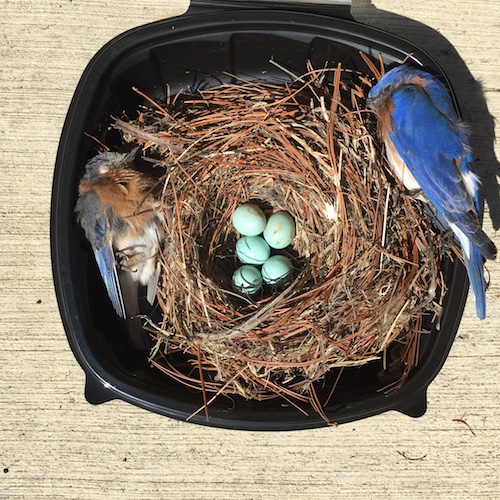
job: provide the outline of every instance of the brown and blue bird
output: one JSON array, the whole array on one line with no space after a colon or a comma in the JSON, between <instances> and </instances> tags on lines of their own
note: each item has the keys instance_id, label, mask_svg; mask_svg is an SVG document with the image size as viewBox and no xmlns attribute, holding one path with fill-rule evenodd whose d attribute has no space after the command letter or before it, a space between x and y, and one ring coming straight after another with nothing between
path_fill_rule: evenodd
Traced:
<instances>
[{"instance_id":1,"label":"brown and blue bird","mask_svg":"<svg viewBox=\"0 0 500 500\"><path fill-rule=\"evenodd\" d=\"M131 341L137 347L147 349L148 345L139 317L139 285L147 286L147 299L150 304L154 303L160 268L158 256L163 236L163 217L158 202L153 193L157 179L138 169L135 160L138 148L128 153L104 152L87 161L85 173L79 184L79 195L75 210L78 221L91 245L100 274L113 307L119 317L127 321Z\"/></svg>"},{"instance_id":2,"label":"brown and blue bird","mask_svg":"<svg viewBox=\"0 0 500 500\"><path fill-rule=\"evenodd\" d=\"M415 194L430 206L441 225L452 230L460 244L475 302L477 316L483 320L486 315L486 287L483 269L484 259L495 259L497 251L494 244L481 228L480 218L481 206L479 192L481 182L475 171L467 128L457 115L450 93L439 80L428 72L406 65L402 65L389 70L369 92L367 105L377 113L380 136L384 141L388 160L396 175L410 192Z\"/></svg>"}]
</instances>

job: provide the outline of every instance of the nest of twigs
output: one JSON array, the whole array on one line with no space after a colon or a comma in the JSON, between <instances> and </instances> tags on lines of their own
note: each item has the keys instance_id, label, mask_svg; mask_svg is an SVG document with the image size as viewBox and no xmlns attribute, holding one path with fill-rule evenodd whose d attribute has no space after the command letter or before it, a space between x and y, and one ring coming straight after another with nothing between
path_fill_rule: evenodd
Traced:
<instances>
[{"instance_id":1,"label":"nest of twigs","mask_svg":"<svg viewBox=\"0 0 500 500\"><path fill-rule=\"evenodd\" d=\"M405 377L416 362L423 315L436 308L443 290L437 232L419 204L402 194L388 167L376 134L376 117L365 108L365 97L374 79L339 67L309 71L287 85L243 81L167 98L167 103L141 108L138 120L115 122L127 141L143 144L143 154L166 169L161 201L165 217L165 242L161 256L162 270L157 294L163 320L149 326L158 341L150 359L153 365L180 382L203 391L207 403L207 394L238 394L246 398L260 400L277 396L314 402L314 384L334 367L361 366L383 357L392 342L402 344L400 364L405 366ZM296 269L293 280L283 289L266 286L260 295L251 298L237 294L231 286L231 277L238 264L235 255L236 232L231 223L232 212L239 204L252 200L268 214L283 209L294 217L298 234L286 252ZM182 353L183 363L179 364L177 354Z\"/></svg>"}]
</instances>

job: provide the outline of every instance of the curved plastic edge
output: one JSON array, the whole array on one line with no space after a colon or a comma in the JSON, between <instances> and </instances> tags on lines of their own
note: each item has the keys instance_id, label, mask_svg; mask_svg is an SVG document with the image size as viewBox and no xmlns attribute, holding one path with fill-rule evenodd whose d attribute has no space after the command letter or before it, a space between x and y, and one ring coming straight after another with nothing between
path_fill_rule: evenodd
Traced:
<instances>
[{"instance_id":1,"label":"curved plastic edge","mask_svg":"<svg viewBox=\"0 0 500 500\"><path fill-rule=\"evenodd\" d=\"M191 0L186 16L197 15L201 13L216 12L225 12L237 10L280 10L314 14L348 20L354 20L351 13L351 0L264 0Z\"/></svg>"}]
</instances>

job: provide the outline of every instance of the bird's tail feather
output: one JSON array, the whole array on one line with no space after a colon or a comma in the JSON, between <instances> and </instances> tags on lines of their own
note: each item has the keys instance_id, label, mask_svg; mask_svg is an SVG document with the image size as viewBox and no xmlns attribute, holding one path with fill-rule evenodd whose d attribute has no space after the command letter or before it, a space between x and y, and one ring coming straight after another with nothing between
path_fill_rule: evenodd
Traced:
<instances>
[{"instance_id":1,"label":"bird's tail feather","mask_svg":"<svg viewBox=\"0 0 500 500\"><path fill-rule=\"evenodd\" d=\"M155 271L147 284L147 299L149 304L153 305L156 297L156 291L161 269L159 260L156 265Z\"/></svg>"},{"instance_id":2,"label":"bird's tail feather","mask_svg":"<svg viewBox=\"0 0 500 500\"><path fill-rule=\"evenodd\" d=\"M468 257L464 251L463 255L470 283L473 293L475 301L476 313L479 319L484 319L486 315L486 302L485 283L483 269L483 257L480 249L473 244L470 244L470 251Z\"/></svg>"},{"instance_id":3,"label":"bird's tail feather","mask_svg":"<svg viewBox=\"0 0 500 500\"><path fill-rule=\"evenodd\" d=\"M494 244L491 239L487 236L478 224L477 227L471 227L470 225L461 223L461 221L457 221L457 225L467 237L471 240L472 244L481 254L484 258L492 260L496 259L497 250Z\"/></svg>"},{"instance_id":4,"label":"bird's tail feather","mask_svg":"<svg viewBox=\"0 0 500 500\"><path fill-rule=\"evenodd\" d=\"M426 212L430 215L438 229L444 231L450 226L461 243L464 244L464 240L470 240L471 244L476 246L482 256L486 259L492 260L496 259L497 250L495 245L482 229L476 215L471 212L462 215L458 218L456 213L452 218L449 213L446 215L436 209L434 205L425 203L424 207Z\"/></svg>"},{"instance_id":5,"label":"bird's tail feather","mask_svg":"<svg viewBox=\"0 0 500 500\"><path fill-rule=\"evenodd\" d=\"M120 271L120 282L125 308L128 333L132 345L138 349L145 350L149 350L150 346L148 342L148 334L143 330L142 320L137 316L140 314L139 303L139 282L133 279L132 273L128 271Z\"/></svg>"}]
</instances>

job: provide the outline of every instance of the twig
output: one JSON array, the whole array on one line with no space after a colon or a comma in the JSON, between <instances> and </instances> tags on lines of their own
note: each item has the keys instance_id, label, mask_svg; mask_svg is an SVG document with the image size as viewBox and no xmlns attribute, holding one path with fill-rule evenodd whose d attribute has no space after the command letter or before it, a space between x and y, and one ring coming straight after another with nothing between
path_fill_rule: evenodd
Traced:
<instances>
[{"instance_id":1,"label":"twig","mask_svg":"<svg viewBox=\"0 0 500 500\"><path fill-rule=\"evenodd\" d=\"M472 434L472 435L476 436L475 432L474 431L470 425L465 420L466 414L467 416L467 411L465 411L461 417L456 419L452 419L453 422L455 422L463 424L467 427Z\"/></svg>"},{"instance_id":2,"label":"twig","mask_svg":"<svg viewBox=\"0 0 500 500\"><path fill-rule=\"evenodd\" d=\"M413 461L422 461L426 458L427 454L423 455L419 457L412 457L408 456L406 452L403 452L396 450L398 454L405 458L406 460Z\"/></svg>"}]
</instances>

